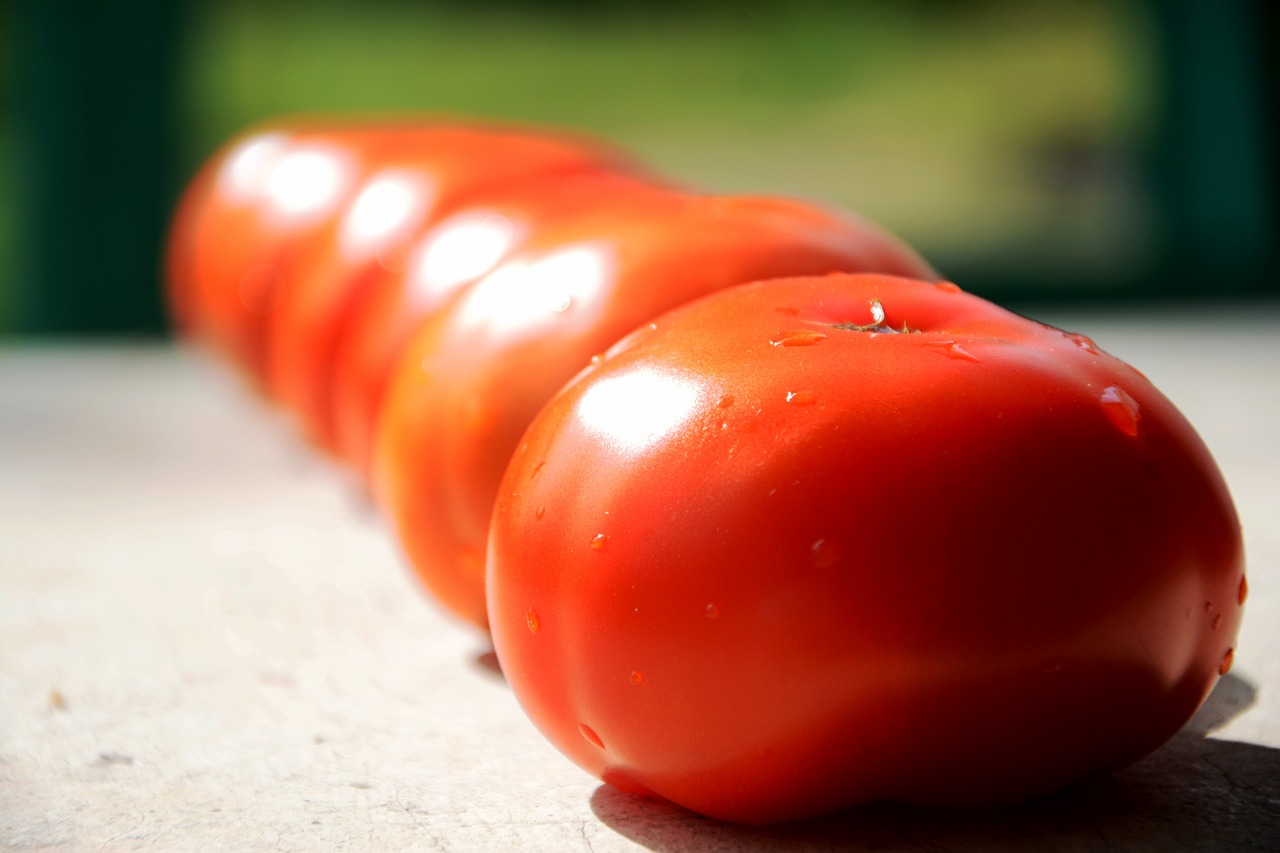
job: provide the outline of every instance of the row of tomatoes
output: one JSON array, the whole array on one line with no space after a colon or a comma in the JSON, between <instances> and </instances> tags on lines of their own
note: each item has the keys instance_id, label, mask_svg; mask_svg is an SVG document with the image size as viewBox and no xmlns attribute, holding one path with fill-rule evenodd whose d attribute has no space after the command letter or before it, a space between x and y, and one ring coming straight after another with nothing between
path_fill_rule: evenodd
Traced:
<instances>
[{"instance_id":1,"label":"row of tomatoes","mask_svg":"<svg viewBox=\"0 0 1280 853\"><path fill-rule=\"evenodd\" d=\"M509 683L537 726L574 761L622 789L653 792L713 816L757 822L802 817L876 798L947 804L999 802L1037 794L1151 751L1185 722L1229 664L1245 592L1239 529L1224 483L1192 428L1143 376L1087 341L1011 314L944 282L904 243L853 215L783 198L715 196L672 184L596 141L495 126L402 121L277 123L229 144L194 180L176 215L168 262L171 303L181 329L223 354L296 417L311 439L362 473L425 585L446 608L490 632Z\"/></svg>"}]
</instances>

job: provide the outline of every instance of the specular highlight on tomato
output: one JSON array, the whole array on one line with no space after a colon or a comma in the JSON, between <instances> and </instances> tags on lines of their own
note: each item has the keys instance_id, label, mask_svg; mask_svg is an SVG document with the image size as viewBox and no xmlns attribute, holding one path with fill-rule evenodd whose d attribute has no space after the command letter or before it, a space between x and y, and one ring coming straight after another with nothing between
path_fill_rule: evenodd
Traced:
<instances>
[{"instance_id":1,"label":"specular highlight on tomato","mask_svg":"<svg viewBox=\"0 0 1280 853\"><path fill-rule=\"evenodd\" d=\"M1150 753L1184 724L1230 665L1242 610L1244 574L1239 523L1222 477L1191 425L1140 373L1082 338L1026 320L955 288L880 276L837 276L766 282L720 291L659 317L615 345L546 406L524 435L499 489L489 542L488 605L494 646L513 691L536 725L575 763L619 788L649 791L709 816L750 823L790 820L879 799L943 806L991 805L1031 798Z\"/></svg>"}]
</instances>

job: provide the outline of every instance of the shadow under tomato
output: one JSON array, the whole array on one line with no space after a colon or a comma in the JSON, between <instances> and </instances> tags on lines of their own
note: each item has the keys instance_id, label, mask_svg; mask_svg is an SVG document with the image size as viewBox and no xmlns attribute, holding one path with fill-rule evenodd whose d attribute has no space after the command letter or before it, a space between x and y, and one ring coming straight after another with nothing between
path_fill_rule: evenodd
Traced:
<instances>
[{"instance_id":1,"label":"shadow under tomato","mask_svg":"<svg viewBox=\"0 0 1280 853\"><path fill-rule=\"evenodd\" d=\"M479 670L489 676L505 683L505 677L495 651L491 648L486 649L477 653L474 658L474 666Z\"/></svg>"},{"instance_id":2,"label":"shadow under tomato","mask_svg":"<svg viewBox=\"0 0 1280 853\"><path fill-rule=\"evenodd\" d=\"M893 804L870 804L822 818L764 827L741 826L703 817L668 802L625 793L605 784L597 788L590 803L595 816L618 833L649 849L669 852L742 849L763 850L825 850L834 848L889 850L1021 850L1049 844L1056 850L1111 848L1148 850L1280 849L1280 749L1205 737L1253 703L1256 688L1240 677L1226 676L1193 719L1169 743L1135 765L1112 774L1085 780L1058 794L1018 806L988 810L948 811Z\"/></svg>"}]
</instances>

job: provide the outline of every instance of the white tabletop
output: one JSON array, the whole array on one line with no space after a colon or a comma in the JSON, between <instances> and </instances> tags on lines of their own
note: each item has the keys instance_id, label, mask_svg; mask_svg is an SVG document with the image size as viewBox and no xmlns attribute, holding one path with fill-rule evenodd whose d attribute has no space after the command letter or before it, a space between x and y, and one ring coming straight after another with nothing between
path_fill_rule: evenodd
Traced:
<instances>
[{"instance_id":1,"label":"white tabletop","mask_svg":"<svg viewBox=\"0 0 1280 853\"><path fill-rule=\"evenodd\" d=\"M759 830L706 820L673 806L620 794L579 771L544 741L521 714L477 632L444 616L417 589L385 528L350 477L302 445L279 413L269 411L224 370L196 354L166 345L11 345L0 349L0 849L119 850L528 849L532 850L883 849L1280 849L1280 396L1280 307L1227 305L1214 309L1043 317L1084 333L1143 370L1196 424L1227 475L1242 516L1250 565L1250 597L1233 670L1182 735L1134 767L1041 802L997 812L948 814L880 804L809 822Z\"/></svg>"}]
</instances>

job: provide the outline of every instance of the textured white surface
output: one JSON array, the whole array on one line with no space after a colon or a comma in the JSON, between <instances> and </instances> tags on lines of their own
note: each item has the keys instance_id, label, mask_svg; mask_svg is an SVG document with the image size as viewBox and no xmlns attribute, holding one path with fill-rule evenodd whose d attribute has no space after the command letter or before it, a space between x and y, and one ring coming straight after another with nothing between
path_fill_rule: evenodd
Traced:
<instances>
[{"instance_id":1,"label":"textured white surface","mask_svg":"<svg viewBox=\"0 0 1280 853\"><path fill-rule=\"evenodd\" d=\"M1280 849L1280 397L1280 310L1054 318L1142 368L1195 423L1223 467L1240 507L1249 552L1251 593L1234 670L1185 733L1137 766L1039 803L992 813L939 813L876 805L817 821L765 829L732 827L605 788L558 756L524 719L476 632L441 615L415 587L388 534L352 481L300 444L279 415L266 409L223 371L186 352L168 347L25 347L0 350L0 849L119 850L528 849L532 850L925 849Z\"/></svg>"}]
</instances>

